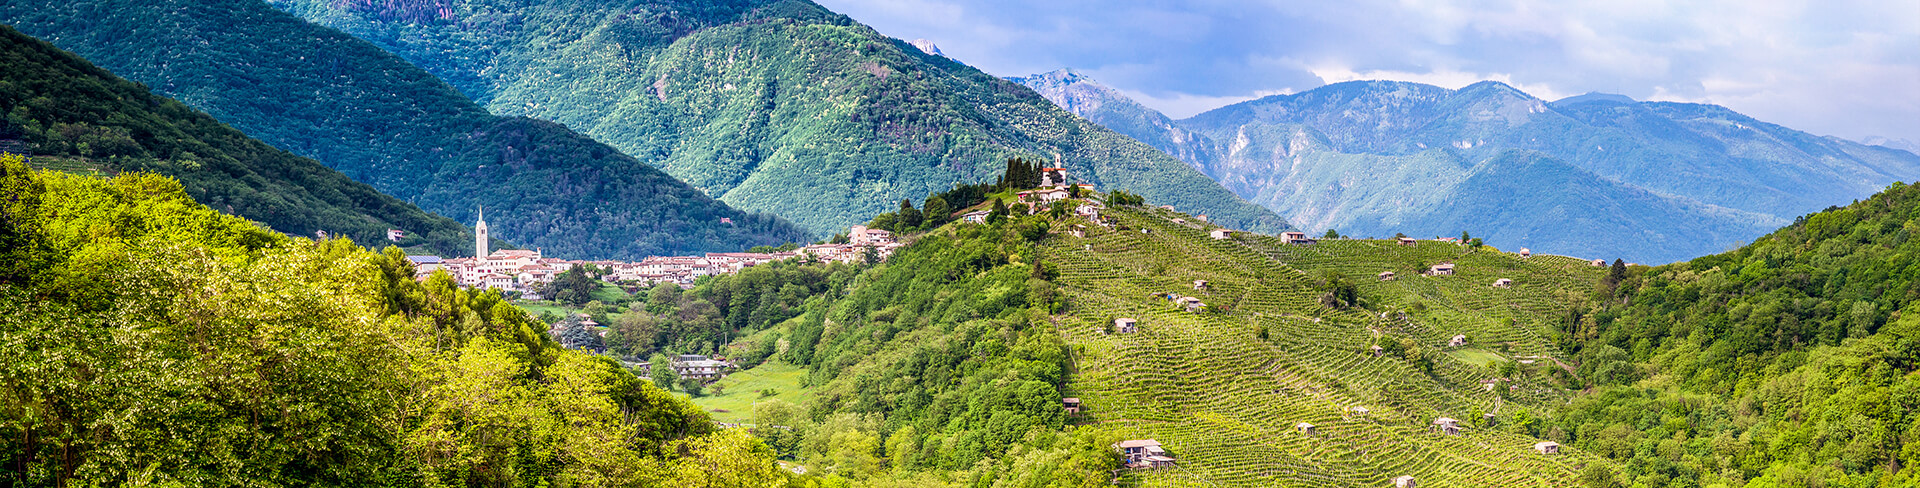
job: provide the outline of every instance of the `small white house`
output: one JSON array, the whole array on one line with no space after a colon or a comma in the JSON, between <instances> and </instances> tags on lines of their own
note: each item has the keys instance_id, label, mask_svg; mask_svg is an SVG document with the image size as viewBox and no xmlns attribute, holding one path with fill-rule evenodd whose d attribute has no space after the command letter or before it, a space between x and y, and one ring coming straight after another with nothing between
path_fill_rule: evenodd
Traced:
<instances>
[{"instance_id":1,"label":"small white house","mask_svg":"<svg viewBox=\"0 0 1920 488\"><path fill-rule=\"evenodd\" d=\"M1555 455L1560 453L1560 444L1552 441L1542 441L1533 446L1534 450L1544 455Z\"/></svg>"},{"instance_id":2,"label":"small white house","mask_svg":"<svg viewBox=\"0 0 1920 488\"><path fill-rule=\"evenodd\" d=\"M1396 274L1391 271L1384 271L1378 274L1378 279L1381 281L1392 281L1396 279Z\"/></svg>"},{"instance_id":3,"label":"small white house","mask_svg":"<svg viewBox=\"0 0 1920 488\"><path fill-rule=\"evenodd\" d=\"M1114 328L1117 333L1132 333L1137 331L1137 320L1130 318L1118 318L1114 320Z\"/></svg>"},{"instance_id":4,"label":"small white house","mask_svg":"<svg viewBox=\"0 0 1920 488\"><path fill-rule=\"evenodd\" d=\"M1458 347L1467 345L1467 336L1460 334L1452 337L1448 344L1451 347Z\"/></svg>"},{"instance_id":5,"label":"small white house","mask_svg":"<svg viewBox=\"0 0 1920 488\"><path fill-rule=\"evenodd\" d=\"M1510 288L1512 284L1512 279L1502 278L1494 282L1493 286L1497 288Z\"/></svg>"},{"instance_id":6,"label":"small white house","mask_svg":"<svg viewBox=\"0 0 1920 488\"><path fill-rule=\"evenodd\" d=\"M1316 429L1314 425L1306 422L1301 422L1296 424L1296 429L1301 433L1305 435L1311 436L1316 434Z\"/></svg>"},{"instance_id":7,"label":"small white house","mask_svg":"<svg viewBox=\"0 0 1920 488\"><path fill-rule=\"evenodd\" d=\"M981 224L985 223L991 211L986 210L978 210L980 211L969 212L962 215L961 220L968 223Z\"/></svg>"},{"instance_id":8,"label":"small white house","mask_svg":"<svg viewBox=\"0 0 1920 488\"><path fill-rule=\"evenodd\" d=\"M1210 237L1217 240L1230 238L1234 231L1232 230L1226 229L1214 229L1209 232Z\"/></svg>"},{"instance_id":9,"label":"small white house","mask_svg":"<svg viewBox=\"0 0 1920 488\"><path fill-rule=\"evenodd\" d=\"M1401 476L1393 479L1394 488L1416 488L1416 482L1414 476Z\"/></svg>"},{"instance_id":10,"label":"small white house","mask_svg":"<svg viewBox=\"0 0 1920 488\"><path fill-rule=\"evenodd\" d=\"M1527 248L1523 248L1519 250L1518 255L1523 258L1530 258L1532 254L1531 250Z\"/></svg>"},{"instance_id":11,"label":"small white house","mask_svg":"<svg viewBox=\"0 0 1920 488\"><path fill-rule=\"evenodd\" d=\"M1449 276L1455 274L1455 266L1450 263L1445 263L1432 266L1430 269L1430 274L1436 276Z\"/></svg>"}]
</instances>

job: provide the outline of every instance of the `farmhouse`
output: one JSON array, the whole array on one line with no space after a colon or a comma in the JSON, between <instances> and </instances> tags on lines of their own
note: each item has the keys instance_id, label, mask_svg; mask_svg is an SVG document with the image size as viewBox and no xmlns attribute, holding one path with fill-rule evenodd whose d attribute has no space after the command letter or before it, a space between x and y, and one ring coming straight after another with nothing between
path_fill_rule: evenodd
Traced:
<instances>
[{"instance_id":1,"label":"farmhouse","mask_svg":"<svg viewBox=\"0 0 1920 488\"><path fill-rule=\"evenodd\" d=\"M1394 488L1416 488L1416 483L1415 478L1412 476L1400 476L1393 479Z\"/></svg>"},{"instance_id":2,"label":"farmhouse","mask_svg":"<svg viewBox=\"0 0 1920 488\"><path fill-rule=\"evenodd\" d=\"M1384 348L1378 345L1370 346L1370 350L1373 356L1378 357L1384 355Z\"/></svg>"},{"instance_id":3,"label":"farmhouse","mask_svg":"<svg viewBox=\"0 0 1920 488\"><path fill-rule=\"evenodd\" d=\"M1305 435L1311 436L1316 434L1316 429L1314 425L1304 422L1300 422L1295 426L1298 431Z\"/></svg>"},{"instance_id":4,"label":"farmhouse","mask_svg":"<svg viewBox=\"0 0 1920 488\"><path fill-rule=\"evenodd\" d=\"M1389 271L1384 271L1380 273L1379 272L1378 277L1380 281L1391 281L1395 280L1396 276L1395 272Z\"/></svg>"},{"instance_id":5,"label":"farmhouse","mask_svg":"<svg viewBox=\"0 0 1920 488\"><path fill-rule=\"evenodd\" d=\"M1523 258L1531 258L1532 252L1527 248L1523 248L1519 250L1518 255Z\"/></svg>"},{"instance_id":6,"label":"farmhouse","mask_svg":"<svg viewBox=\"0 0 1920 488\"><path fill-rule=\"evenodd\" d=\"M1195 290L1204 290L1208 289L1209 282L1206 280L1193 280L1193 286Z\"/></svg>"},{"instance_id":7,"label":"farmhouse","mask_svg":"<svg viewBox=\"0 0 1920 488\"><path fill-rule=\"evenodd\" d=\"M1595 259L1591 261L1591 265L1595 267L1603 267L1607 266L1606 260L1602 259Z\"/></svg>"},{"instance_id":8,"label":"farmhouse","mask_svg":"<svg viewBox=\"0 0 1920 488\"><path fill-rule=\"evenodd\" d=\"M1283 242L1287 244L1313 244L1316 242L1307 236L1304 232L1283 232L1281 235Z\"/></svg>"},{"instance_id":9,"label":"farmhouse","mask_svg":"<svg viewBox=\"0 0 1920 488\"><path fill-rule=\"evenodd\" d=\"M1143 440L1124 440L1111 446L1124 457L1126 467L1133 468L1155 468L1172 466L1175 460L1169 456L1157 441L1150 439Z\"/></svg>"},{"instance_id":10,"label":"farmhouse","mask_svg":"<svg viewBox=\"0 0 1920 488\"><path fill-rule=\"evenodd\" d=\"M1413 238L1407 237L1397 237L1397 244L1405 246L1413 246L1417 245L1417 240Z\"/></svg>"},{"instance_id":11,"label":"farmhouse","mask_svg":"<svg viewBox=\"0 0 1920 488\"><path fill-rule=\"evenodd\" d=\"M675 371L680 377L708 381L719 379L730 365L723 361L713 360L703 355L684 354L676 357L672 364Z\"/></svg>"},{"instance_id":12,"label":"farmhouse","mask_svg":"<svg viewBox=\"0 0 1920 488\"><path fill-rule=\"evenodd\" d=\"M960 220L970 223L979 224L984 224L991 212L988 210L977 210L979 211L968 212L961 215Z\"/></svg>"},{"instance_id":13,"label":"farmhouse","mask_svg":"<svg viewBox=\"0 0 1920 488\"><path fill-rule=\"evenodd\" d=\"M1136 327L1137 321L1132 318L1118 318L1114 320L1114 328L1117 333L1131 333L1136 332L1137 328Z\"/></svg>"},{"instance_id":14,"label":"farmhouse","mask_svg":"<svg viewBox=\"0 0 1920 488\"><path fill-rule=\"evenodd\" d=\"M1544 455L1554 455L1560 453L1560 446L1558 443L1551 441L1544 441L1534 444L1533 449Z\"/></svg>"},{"instance_id":15,"label":"farmhouse","mask_svg":"<svg viewBox=\"0 0 1920 488\"><path fill-rule=\"evenodd\" d=\"M1066 413L1071 414L1079 413L1081 408L1081 400L1076 397L1067 397L1062 399L1063 408Z\"/></svg>"},{"instance_id":16,"label":"farmhouse","mask_svg":"<svg viewBox=\"0 0 1920 488\"><path fill-rule=\"evenodd\" d=\"M1494 282L1493 286L1497 288L1510 288L1512 284L1512 279L1502 278Z\"/></svg>"},{"instance_id":17,"label":"farmhouse","mask_svg":"<svg viewBox=\"0 0 1920 488\"><path fill-rule=\"evenodd\" d=\"M1435 419L1432 423L1430 430L1439 432L1449 436L1458 435L1461 429L1456 419L1441 417Z\"/></svg>"},{"instance_id":18,"label":"farmhouse","mask_svg":"<svg viewBox=\"0 0 1920 488\"><path fill-rule=\"evenodd\" d=\"M1209 232L1210 237L1217 240L1229 238L1235 231L1227 229L1214 229Z\"/></svg>"},{"instance_id":19,"label":"farmhouse","mask_svg":"<svg viewBox=\"0 0 1920 488\"><path fill-rule=\"evenodd\" d=\"M1449 276L1454 274L1455 270L1455 266L1450 262L1431 266L1429 274L1436 276Z\"/></svg>"},{"instance_id":20,"label":"farmhouse","mask_svg":"<svg viewBox=\"0 0 1920 488\"><path fill-rule=\"evenodd\" d=\"M1467 345L1467 336L1460 334L1452 337L1448 344L1451 347L1458 347Z\"/></svg>"}]
</instances>

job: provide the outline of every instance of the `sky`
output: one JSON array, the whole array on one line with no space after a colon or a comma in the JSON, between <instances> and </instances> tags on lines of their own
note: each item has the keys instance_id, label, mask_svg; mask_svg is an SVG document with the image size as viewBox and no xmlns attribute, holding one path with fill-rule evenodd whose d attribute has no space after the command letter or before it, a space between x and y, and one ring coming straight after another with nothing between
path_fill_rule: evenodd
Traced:
<instances>
[{"instance_id":1,"label":"sky","mask_svg":"<svg viewBox=\"0 0 1920 488\"><path fill-rule=\"evenodd\" d=\"M1260 96L1300 92L1329 83L1359 79L1414 81L1456 88L1481 80L1501 81L1548 100L1595 91L1627 95L1636 99L1711 103L1800 130L1858 140L1874 135L1920 142L1920 1L1705 1L1669 2L1626 0L1544 2L1403 0L1307 1L1252 0L814 0L894 38L931 40L951 57L998 76L1020 76L1070 67L1177 119Z\"/></svg>"}]
</instances>

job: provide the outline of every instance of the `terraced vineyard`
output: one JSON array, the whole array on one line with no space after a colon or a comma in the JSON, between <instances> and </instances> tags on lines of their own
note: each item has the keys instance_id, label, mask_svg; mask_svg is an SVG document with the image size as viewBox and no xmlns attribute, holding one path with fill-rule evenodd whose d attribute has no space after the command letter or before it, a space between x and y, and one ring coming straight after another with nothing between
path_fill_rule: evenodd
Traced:
<instances>
[{"instance_id":1,"label":"terraced vineyard","mask_svg":"<svg viewBox=\"0 0 1920 488\"><path fill-rule=\"evenodd\" d=\"M1414 475L1422 486L1565 486L1573 484L1578 467L1597 458L1578 452L1546 457L1530 447L1540 440L1507 429L1567 395L1543 380L1555 354L1552 325L1541 318L1564 317L1571 302L1583 299L1604 270L1569 257L1522 258L1486 248L1474 253L1452 243L1336 240L1295 247L1264 235L1211 239L1203 222L1174 222L1183 216L1159 209L1113 209L1120 225L1110 228L1090 224L1085 239L1062 235L1049 241L1045 258L1058 265L1071 306L1058 325L1075 350L1078 372L1069 392L1083 399L1088 419L1138 438L1156 438L1179 460L1179 467L1122 472L1121 483L1133 486L1391 486L1394 476ZM1497 371L1441 353L1455 334L1464 334L1479 357L1531 357L1509 383L1493 382ZM1342 310L1321 306L1315 282L1327 270L1338 271L1359 285L1365 306ZM1381 339L1411 338L1433 363L1430 374L1398 355L1373 355L1368 348ZM1428 426L1435 417L1461 418L1468 428L1460 437L1429 433ZM1196 296L1208 305L1206 312L1187 312L1163 296L1167 293ZM1137 333L1106 334L1101 327L1119 316L1139 319ZM1458 275L1427 277L1417 271L1442 261L1457 264ZM1317 426L1312 436L1295 429L1301 421ZM1396 281L1376 281L1380 271L1395 271ZM1512 279L1511 289L1491 286L1498 278ZM1481 348L1498 342L1508 353ZM1353 406L1370 410L1365 416L1351 413Z\"/></svg>"}]
</instances>

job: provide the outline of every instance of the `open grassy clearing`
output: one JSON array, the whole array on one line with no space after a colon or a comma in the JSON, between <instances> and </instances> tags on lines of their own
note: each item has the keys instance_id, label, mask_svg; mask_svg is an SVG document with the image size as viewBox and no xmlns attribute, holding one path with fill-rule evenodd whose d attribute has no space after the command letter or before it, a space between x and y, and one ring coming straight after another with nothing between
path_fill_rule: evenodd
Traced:
<instances>
[{"instance_id":1,"label":"open grassy clearing","mask_svg":"<svg viewBox=\"0 0 1920 488\"><path fill-rule=\"evenodd\" d=\"M715 421L733 423L751 423L753 404L776 399L801 404L808 393L802 385L808 371L804 368L780 362L768 362L754 368L733 373L708 386L707 395L693 398L693 403L708 411ZM717 385L725 394L716 395L711 393ZM770 396L763 394L768 389L777 390L777 394Z\"/></svg>"}]
</instances>

